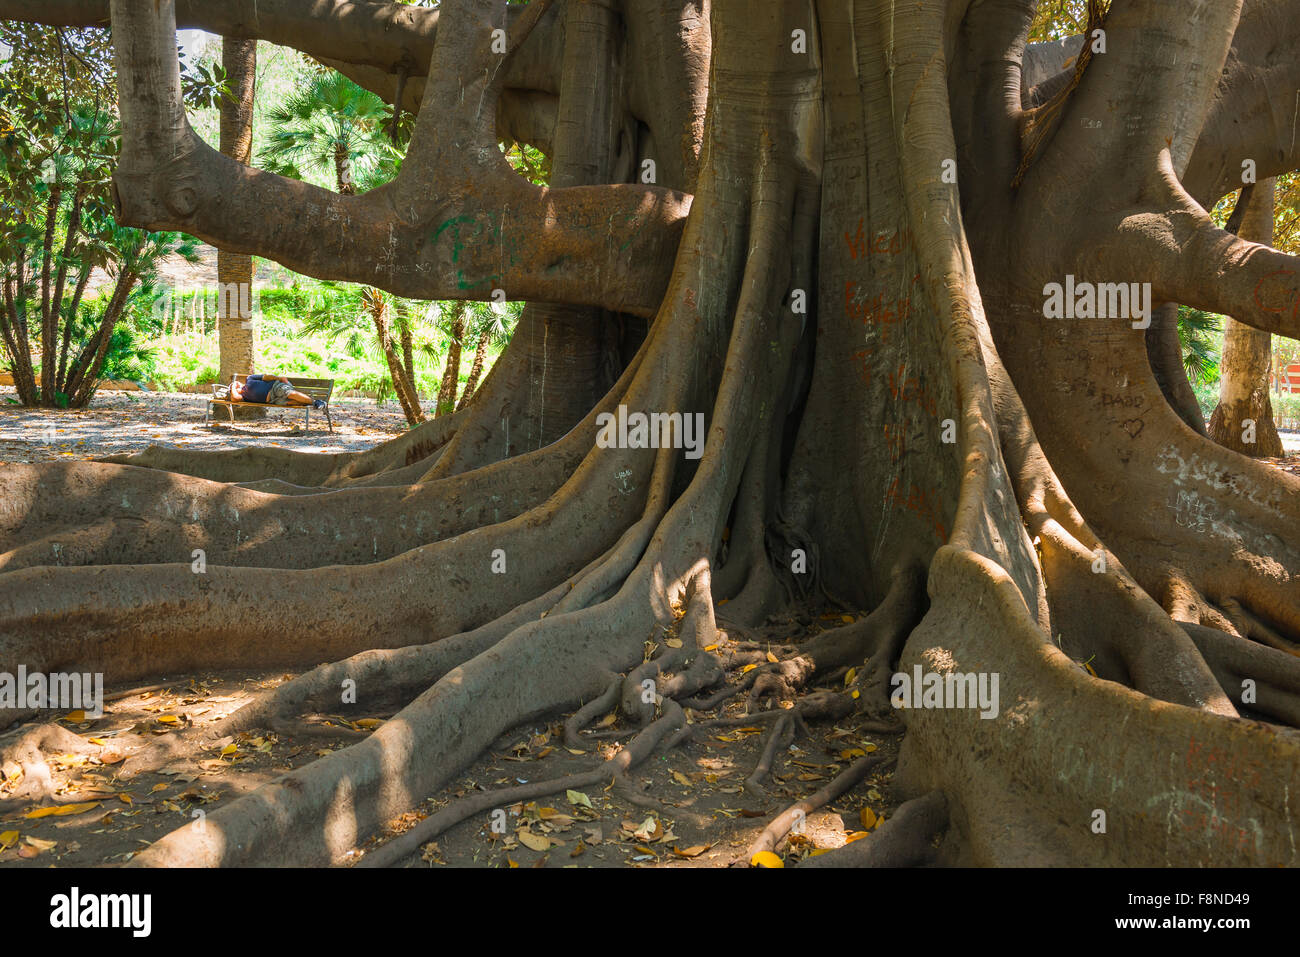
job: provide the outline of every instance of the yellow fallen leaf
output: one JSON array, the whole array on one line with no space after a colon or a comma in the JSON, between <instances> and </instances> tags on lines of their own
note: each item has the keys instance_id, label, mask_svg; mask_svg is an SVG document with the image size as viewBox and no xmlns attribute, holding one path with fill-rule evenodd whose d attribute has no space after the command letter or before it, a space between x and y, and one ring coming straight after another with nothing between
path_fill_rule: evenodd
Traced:
<instances>
[{"instance_id":1,"label":"yellow fallen leaf","mask_svg":"<svg viewBox=\"0 0 1300 957\"><path fill-rule=\"evenodd\" d=\"M860 820L864 830L873 830L877 825L877 818L873 810L869 807L864 806L860 810Z\"/></svg>"},{"instance_id":2,"label":"yellow fallen leaf","mask_svg":"<svg viewBox=\"0 0 1300 957\"><path fill-rule=\"evenodd\" d=\"M518 868L519 866L517 862L507 857L507 863L509 868Z\"/></svg>"},{"instance_id":3,"label":"yellow fallen leaf","mask_svg":"<svg viewBox=\"0 0 1300 957\"><path fill-rule=\"evenodd\" d=\"M784 868L784 863L780 857L772 852L768 851L761 851L753 855L750 862L751 867L774 868Z\"/></svg>"},{"instance_id":4,"label":"yellow fallen leaf","mask_svg":"<svg viewBox=\"0 0 1300 957\"><path fill-rule=\"evenodd\" d=\"M93 737L86 739L91 743L100 746L105 746L105 742L99 738Z\"/></svg>"},{"instance_id":5,"label":"yellow fallen leaf","mask_svg":"<svg viewBox=\"0 0 1300 957\"><path fill-rule=\"evenodd\" d=\"M839 756L841 760L849 760L858 757L864 757L867 752L860 748L852 748L839 751Z\"/></svg>"},{"instance_id":6,"label":"yellow fallen leaf","mask_svg":"<svg viewBox=\"0 0 1300 957\"><path fill-rule=\"evenodd\" d=\"M160 723L170 725L180 724L180 719L174 715L165 714L159 716L156 720Z\"/></svg>"},{"instance_id":7,"label":"yellow fallen leaf","mask_svg":"<svg viewBox=\"0 0 1300 957\"><path fill-rule=\"evenodd\" d=\"M686 775L679 771L673 771L672 774L673 779L678 783L685 786L690 786L691 782L689 778Z\"/></svg>"},{"instance_id":8,"label":"yellow fallen leaf","mask_svg":"<svg viewBox=\"0 0 1300 957\"><path fill-rule=\"evenodd\" d=\"M741 669L741 673L746 673L756 668L757 664L751 663L746 665Z\"/></svg>"},{"instance_id":9,"label":"yellow fallen leaf","mask_svg":"<svg viewBox=\"0 0 1300 957\"><path fill-rule=\"evenodd\" d=\"M75 710L64 716L63 720L75 724L83 723L86 719L84 710Z\"/></svg>"},{"instance_id":10,"label":"yellow fallen leaf","mask_svg":"<svg viewBox=\"0 0 1300 957\"><path fill-rule=\"evenodd\" d=\"M703 650L707 652L715 651L719 648L719 644L712 644L705 646Z\"/></svg>"},{"instance_id":11,"label":"yellow fallen leaf","mask_svg":"<svg viewBox=\"0 0 1300 957\"><path fill-rule=\"evenodd\" d=\"M232 743L223 747L220 753L222 757L237 753L238 749L236 745Z\"/></svg>"},{"instance_id":12,"label":"yellow fallen leaf","mask_svg":"<svg viewBox=\"0 0 1300 957\"><path fill-rule=\"evenodd\" d=\"M369 729L380 726L384 722L380 719L370 718L363 718L353 722L358 728Z\"/></svg>"},{"instance_id":13,"label":"yellow fallen leaf","mask_svg":"<svg viewBox=\"0 0 1300 957\"><path fill-rule=\"evenodd\" d=\"M121 802L128 805L133 805L134 801L132 795L128 793L121 793L117 796Z\"/></svg>"},{"instance_id":14,"label":"yellow fallen leaf","mask_svg":"<svg viewBox=\"0 0 1300 957\"><path fill-rule=\"evenodd\" d=\"M809 854L810 858L811 857L819 856L828 852L833 849L827 848L814 848Z\"/></svg>"},{"instance_id":15,"label":"yellow fallen leaf","mask_svg":"<svg viewBox=\"0 0 1300 957\"><path fill-rule=\"evenodd\" d=\"M855 619L851 615L845 614L841 616L841 621L846 624L850 624L854 622Z\"/></svg>"},{"instance_id":16,"label":"yellow fallen leaf","mask_svg":"<svg viewBox=\"0 0 1300 957\"><path fill-rule=\"evenodd\" d=\"M855 667L849 669L844 678L844 684L846 687L853 683L857 673L857 668Z\"/></svg>"},{"instance_id":17,"label":"yellow fallen leaf","mask_svg":"<svg viewBox=\"0 0 1300 957\"><path fill-rule=\"evenodd\" d=\"M14 830L0 832L0 852L6 851L11 847L18 842L20 835L18 831Z\"/></svg>"},{"instance_id":18,"label":"yellow fallen leaf","mask_svg":"<svg viewBox=\"0 0 1300 957\"><path fill-rule=\"evenodd\" d=\"M865 743L863 746L863 750L867 753L875 752L878 748L875 744L869 743Z\"/></svg>"},{"instance_id":19,"label":"yellow fallen leaf","mask_svg":"<svg viewBox=\"0 0 1300 957\"><path fill-rule=\"evenodd\" d=\"M693 858L698 856L707 850L713 845L710 844L706 845L698 845L690 847L684 850L680 849L675 846L672 849L673 854L679 857L686 858Z\"/></svg>"},{"instance_id":20,"label":"yellow fallen leaf","mask_svg":"<svg viewBox=\"0 0 1300 957\"><path fill-rule=\"evenodd\" d=\"M151 793L166 789L169 785L165 782L161 782L154 785L151 789Z\"/></svg>"},{"instance_id":21,"label":"yellow fallen leaf","mask_svg":"<svg viewBox=\"0 0 1300 957\"><path fill-rule=\"evenodd\" d=\"M865 831L850 832L846 837L846 843L851 843L866 837L869 833Z\"/></svg>"},{"instance_id":22,"label":"yellow fallen leaf","mask_svg":"<svg viewBox=\"0 0 1300 957\"><path fill-rule=\"evenodd\" d=\"M768 662L773 663L778 663L779 659L772 652L768 651L766 654L766 658Z\"/></svg>"},{"instance_id":23,"label":"yellow fallen leaf","mask_svg":"<svg viewBox=\"0 0 1300 957\"><path fill-rule=\"evenodd\" d=\"M570 753L576 755L581 755L586 754L586 751L581 749L569 748L566 747L566 750Z\"/></svg>"},{"instance_id":24,"label":"yellow fallen leaf","mask_svg":"<svg viewBox=\"0 0 1300 957\"><path fill-rule=\"evenodd\" d=\"M525 827L518 830L517 834L519 841L527 847L535 851L545 851L549 849L551 845L550 839L543 835L537 834Z\"/></svg>"},{"instance_id":25,"label":"yellow fallen leaf","mask_svg":"<svg viewBox=\"0 0 1300 957\"><path fill-rule=\"evenodd\" d=\"M858 689L854 689L849 696L853 699L858 699L860 695L860 691Z\"/></svg>"},{"instance_id":26,"label":"yellow fallen leaf","mask_svg":"<svg viewBox=\"0 0 1300 957\"><path fill-rule=\"evenodd\" d=\"M666 646L676 649L682 647L683 644L681 640L676 638L665 639Z\"/></svg>"},{"instance_id":27,"label":"yellow fallen leaf","mask_svg":"<svg viewBox=\"0 0 1300 957\"><path fill-rule=\"evenodd\" d=\"M99 806L99 802L85 802L81 803L59 805L36 809L24 815L25 819L36 819L51 816L66 816L80 814Z\"/></svg>"},{"instance_id":28,"label":"yellow fallen leaf","mask_svg":"<svg viewBox=\"0 0 1300 957\"><path fill-rule=\"evenodd\" d=\"M570 858L576 858L585 852L586 847L580 840L578 843L570 853Z\"/></svg>"}]
</instances>

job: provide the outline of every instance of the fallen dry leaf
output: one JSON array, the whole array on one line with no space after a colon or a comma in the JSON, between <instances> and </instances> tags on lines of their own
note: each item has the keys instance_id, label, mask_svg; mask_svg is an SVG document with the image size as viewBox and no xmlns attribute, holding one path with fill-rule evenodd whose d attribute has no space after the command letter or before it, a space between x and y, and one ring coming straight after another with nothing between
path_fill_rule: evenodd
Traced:
<instances>
[{"instance_id":1,"label":"fallen dry leaf","mask_svg":"<svg viewBox=\"0 0 1300 957\"><path fill-rule=\"evenodd\" d=\"M708 844L706 845L699 845L693 846L684 850L680 849L675 846L672 849L673 854L682 858L695 858L706 851L714 845Z\"/></svg>"}]
</instances>

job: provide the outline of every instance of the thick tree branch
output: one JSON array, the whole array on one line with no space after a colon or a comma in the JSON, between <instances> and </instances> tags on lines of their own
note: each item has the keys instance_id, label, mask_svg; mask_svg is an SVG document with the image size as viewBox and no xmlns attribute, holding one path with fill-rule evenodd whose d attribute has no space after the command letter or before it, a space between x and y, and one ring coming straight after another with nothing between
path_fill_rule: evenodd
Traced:
<instances>
[{"instance_id":1,"label":"thick tree branch","mask_svg":"<svg viewBox=\"0 0 1300 957\"><path fill-rule=\"evenodd\" d=\"M1254 178L1257 182L1300 167L1300 58L1293 54L1300 46L1300 0L1247 0L1215 96L1182 180L1190 193L1203 205L1210 209L1219 198L1243 185L1243 162L1254 161Z\"/></svg>"},{"instance_id":2,"label":"thick tree branch","mask_svg":"<svg viewBox=\"0 0 1300 957\"><path fill-rule=\"evenodd\" d=\"M196 28L220 35L263 40L296 49L322 60L375 68L394 75L402 62L410 62L412 76L426 76L436 39L440 10L393 3L337 0L175 0L176 26L182 29ZM506 85L556 91L558 57L554 54L563 41L560 19L548 10L514 61ZM110 0L0 0L0 18L58 26L107 27L110 22ZM528 7L510 7L508 24L513 24Z\"/></svg>"},{"instance_id":3,"label":"thick tree branch","mask_svg":"<svg viewBox=\"0 0 1300 957\"><path fill-rule=\"evenodd\" d=\"M1055 152L1074 157L1072 174L1084 181L1105 170L1132 168L1155 162L1161 151L1168 150L1180 175L1185 168L1220 79L1239 16L1242 0L1218 0L1189 6L1176 0L1134 0L1114 4L1104 22L1105 53L1096 52L1065 108L1055 138Z\"/></svg>"},{"instance_id":4,"label":"thick tree branch","mask_svg":"<svg viewBox=\"0 0 1300 957\"><path fill-rule=\"evenodd\" d=\"M691 197L655 187L619 185L549 189L534 187L513 172L495 143L495 79L488 68L494 16L504 15L504 6L482 0L456 8L444 18L434 56L440 68L429 80L425 102L401 175L389 185L360 196L345 196L242 166L206 146L190 128L181 99L178 67L173 46L173 2L165 0L157 6L112 0L115 32L123 124L122 157L115 179L120 221L153 229L180 229L233 251L264 255L307 275L369 283L410 298L488 300L498 288L510 298L592 305L642 315L652 315L660 300ZM273 211L268 219L247 216L249 209ZM374 250L371 256L357 257L357 248Z\"/></svg>"},{"instance_id":5,"label":"thick tree branch","mask_svg":"<svg viewBox=\"0 0 1300 957\"><path fill-rule=\"evenodd\" d=\"M1134 210L1118 219L1116 240L1096 251L1097 273L1118 281L1152 282L1153 302L1171 301L1231 317L1248 326L1300 339L1300 258L1240 237L1217 226L1205 210L1190 197L1174 177L1167 152L1162 155L1153 208Z\"/></svg>"}]
</instances>

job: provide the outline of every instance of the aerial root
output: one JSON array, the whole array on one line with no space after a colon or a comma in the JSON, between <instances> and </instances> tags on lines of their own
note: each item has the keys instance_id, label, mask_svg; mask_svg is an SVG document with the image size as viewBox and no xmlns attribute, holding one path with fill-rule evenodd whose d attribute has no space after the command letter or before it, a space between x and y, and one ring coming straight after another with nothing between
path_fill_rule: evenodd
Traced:
<instances>
[{"instance_id":1,"label":"aerial root","mask_svg":"<svg viewBox=\"0 0 1300 957\"><path fill-rule=\"evenodd\" d=\"M908 636L919 621L925 609L925 568L919 562L904 560L896 564L892 572L890 588L881 603L867 616L849 624L823 632L798 647L795 656L762 667L752 683L749 698L750 709L768 697L783 702L793 700L815 677L863 662L853 686L859 691L859 709L877 718L892 714L888 688L894 665Z\"/></svg>"},{"instance_id":2,"label":"aerial root","mask_svg":"<svg viewBox=\"0 0 1300 957\"><path fill-rule=\"evenodd\" d=\"M794 739L796 718L789 712L783 712L767 734L764 749L752 772L745 780L744 787L752 795L760 800L767 800L770 796L761 783L771 772L776 753L785 751Z\"/></svg>"},{"instance_id":3,"label":"aerial root","mask_svg":"<svg viewBox=\"0 0 1300 957\"><path fill-rule=\"evenodd\" d=\"M265 727L296 736L305 732L288 720L314 707L336 713L363 708L371 712L387 706L403 707L451 670L491 647L514 628L538 617L539 609L549 608L568 587L563 584L479 628L427 644L394 649L371 649L336 662L322 664L294 678L212 724L166 736L130 756L123 766L124 775L132 776L159 768L180 754L197 739L210 745L239 733ZM349 681L356 692L355 703L345 703L343 692Z\"/></svg>"},{"instance_id":4,"label":"aerial root","mask_svg":"<svg viewBox=\"0 0 1300 957\"><path fill-rule=\"evenodd\" d=\"M933 841L946 829L948 822L948 803L942 791L933 790L900 806L895 813L867 837L850 843L824 854L802 860L798 867L921 867L933 865L939 856Z\"/></svg>"},{"instance_id":5,"label":"aerial root","mask_svg":"<svg viewBox=\"0 0 1300 957\"><path fill-rule=\"evenodd\" d=\"M545 781L534 782L498 791L479 792L458 801L421 822L394 840L367 854L356 866L377 867L391 866L398 863L449 828L479 813L572 789L587 787L609 778L624 779L627 773L651 755L660 744L686 724L685 713L672 699L665 699L662 715L644 728L623 748L594 770Z\"/></svg>"},{"instance_id":6,"label":"aerial root","mask_svg":"<svg viewBox=\"0 0 1300 957\"><path fill-rule=\"evenodd\" d=\"M759 799L766 799L768 795L762 784L764 779L772 770L772 765L776 755L788 746L798 728L808 733L807 720L839 720L853 711L853 701L846 695L824 692L818 692L805 697L790 708L766 712L761 717L775 716L775 722L766 734L764 749L754 769L745 782L746 789ZM750 721L755 716L746 716Z\"/></svg>"},{"instance_id":7,"label":"aerial root","mask_svg":"<svg viewBox=\"0 0 1300 957\"><path fill-rule=\"evenodd\" d=\"M789 807L770 822L751 845L747 855L747 862L760 852L773 852L780 841L785 838L797 821L802 821L809 814L840 796L861 782L872 770L885 765L886 757L872 754L858 759L835 778L813 794Z\"/></svg>"},{"instance_id":8,"label":"aerial root","mask_svg":"<svg viewBox=\"0 0 1300 957\"><path fill-rule=\"evenodd\" d=\"M623 681L622 676L616 676L601 695L586 703L564 722L564 738L566 746L570 748L581 748L584 740L580 735L581 730L597 716L612 709L619 702Z\"/></svg>"},{"instance_id":9,"label":"aerial root","mask_svg":"<svg viewBox=\"0 0 1300 957\"><path fill-rule=\"evenodd\" d=\"M1253 711L1266 715L1292 727L1300 728L1300 659L1289 653L1220 630L1183 621L1181 626L1193 641L1228 697Z\"/></svg>"},{"instance_id":10,"label":"aerial root","mask_svg":"<svg viewBox=\"0 0 1300 957\"><path fill-rule=\"evenodd\" d=\"M57 724L47 723L18 732L14 740L0 751L0 770L17 765L21 770L21 783L5 796L6 801L23 800L30 801L52 797L56 787L51 770L45 758L46 750L79 755L99 752L97 748L78 735Z\"/></svg>"}]
</instances>

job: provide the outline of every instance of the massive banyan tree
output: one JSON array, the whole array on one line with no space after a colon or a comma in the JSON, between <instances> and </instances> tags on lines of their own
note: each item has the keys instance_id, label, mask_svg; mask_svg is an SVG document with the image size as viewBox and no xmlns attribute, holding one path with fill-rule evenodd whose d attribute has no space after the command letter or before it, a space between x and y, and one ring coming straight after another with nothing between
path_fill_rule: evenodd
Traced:
<instances>
[{"instance_id":1,"label":"massive banyan tree","mask_svg":"<svg viewBox=\"0 0 1300 957\"><path fill-rule=\"evenodd\" d=\"M123 131L114 195L122 224L179 231L319 277L370 284L410 298L527 301L516 335L471 404L362 454L316 455L273 449L197 453L158 447L108 460L0 467L0 662L37 671L99 671L117 688L153 675L230 667L302 670L302 675L202 733L228 733L337 703L348 678L361 704L401 709L373 734L169 834L134 860L149 865L331 862L458 774L505 730L537 716L616 705L659 740L686 732L684 709L727 685L798 700L808 713L891 715L891 674L997 675L999 709L907 707L898 779L914 795L941 795L949 817L944 859L978 864L1297 864L1300 829L1289 793L1300 786L1300 504L1297 479L1210 442L1179 360L1175 303L1229 315L1252 328L1300 337L1300 270L1294 258L1219 228L1206 211L1254 175L1261 181L1297 167L1300 1L1291 0L1112 0L1073 41L1027 45L1036 0L447 0L437 9L341 0L0 0L0 17L113 30ZM343 196L238 164L203 143L185 118L175 49L178 26L294 46L418 116L400 176L368 193ZM875 612L817 636L740 677L741 643L775 617L838 606ZM666 443L596 441L620 413L704 415L702 456ZM511 171L500 143L529 143L551 157L551 183L538 187ZM38 769L42 749L87 745L38 720L9 749ZM802 694L846 665L858 668L845 694ZM156 741L128 761L141 769L164 757Z\"/></svg>"}]
</instances>

